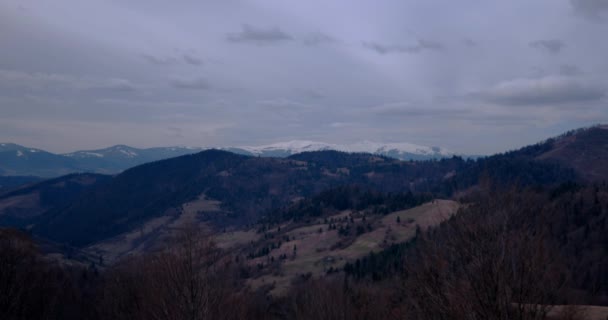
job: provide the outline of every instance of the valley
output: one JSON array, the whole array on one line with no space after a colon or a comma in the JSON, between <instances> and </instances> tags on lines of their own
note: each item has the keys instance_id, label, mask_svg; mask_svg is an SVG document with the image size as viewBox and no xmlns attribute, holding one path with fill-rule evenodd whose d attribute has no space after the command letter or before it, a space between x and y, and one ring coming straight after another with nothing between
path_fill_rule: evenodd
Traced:
<instances>
[{"instance_id":1,"label":"valley","mask_svg":"<svg viewBox=\"0 0 608 320\"><path fill-rule=\"evenodd\" d=\"M22 229L34 239L44 262L88 272L131 277L141 269L144 274L154 274L156 268L170 268L163 263L178 263L185 253L197 255L208 269L223 268L207 277L227 277L242 289L230 289L248 299L256 295L274 302L297 297L299 290L329 290L343 281L365 295L373 295L376 287L391 295L406 289L417 294L412 297L422 309L426 302L419 299L447 299L444 305L454 308L463 303L454 297L471 295L467 287L460 288L454 284L464 280L483 283L483 274L497 272L508 279L514 275L507 269L480 271L505 257L494 256L501 241L508 241L513 259L546 259L529 267L541 283L555 283L554 271L569 280L558 287L527 284L538 294L559 290L551 305L575 300L577 304L605 304L607 300L604 247L608 194L604 180L608 178L602 167L608 133L604 126L577 130L519 150L473 160L456 157L423 161L403 161L375 154L349 153L329 150L300 153L285 158L255 157L218 150L210 150L140 165L116 175L74 174L13 187L0 195L0 224ZM538 235L550 246L550 256L538 256L545 251L535 247ZM429 287L427 276L438 277L439 287ZM457 251L479 260L474 264ZM549 273L545 265L555 269Z\"/></svg>"}]
</instances>

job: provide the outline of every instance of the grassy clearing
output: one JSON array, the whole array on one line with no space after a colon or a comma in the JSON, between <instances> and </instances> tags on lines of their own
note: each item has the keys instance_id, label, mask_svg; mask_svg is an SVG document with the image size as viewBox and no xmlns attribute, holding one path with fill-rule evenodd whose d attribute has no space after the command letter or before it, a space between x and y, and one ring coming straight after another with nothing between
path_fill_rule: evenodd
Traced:
<instances>
[{"instance_id":1,"label":"grassy clearing","mask_svg":"<svg viewBox=\"0 0 608 320\"><path fill-rule=\"evenodd\" d=\"M239 246L246 245L252 242L258 241L261 235L254 230L247 231L231 231L218 234L213 238L216 243L219 248L227 249L234 248Z\"/></svg>"},{"instance_id":2,"label":"grassy clearing","mask_svg":"<svg viewBox=\"0 0 608 320\"><path fill-rule=\"evenodd\" d=\"M367 216L365 224L372 226L372 230L357 236L352 243L344 248L338 248L345 239L339 235L337 230L329 230L329 225L324 223L325 219L318 219L315 224L286 231L282 236L288 236L291 241L283 242L280 248L271 251L268 257L262 257L252 260L251 264L267 263L270 256L277 258L284 254L289 257L280 264L279 272L272 275L265 275L252 280L248 283L254 288L275 283L275 289L270 293L279 294L284 291L295 277L309 273L315 276L324 276L329 268L340 268L347 262L351 262L372 252L378 252L391 244L404 242L412 238L415 234L417 225L424 229L437 224L448 218L458 210L459 204L453 201L445 200L435 200L412 209L394 212L385 216ZM348 217L352 214L350 210L327 218L336 220ZM362 223L362 217L353 218L354 224Z\"/></svg>"}]
</instances>

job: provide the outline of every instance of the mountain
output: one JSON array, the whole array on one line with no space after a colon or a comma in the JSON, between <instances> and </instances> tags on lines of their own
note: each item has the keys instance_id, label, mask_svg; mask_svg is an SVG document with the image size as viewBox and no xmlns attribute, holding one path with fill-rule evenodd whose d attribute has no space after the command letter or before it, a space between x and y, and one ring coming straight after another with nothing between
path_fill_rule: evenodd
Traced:
<instances>
[{"instance_id":1,"label":"mountain","mask_svg":"<svg viewBox=\"0 0 608 320\"><path fill-rule=\"evenodd\" d=\"M0 143L0 176L26 176L55 177L72 173L83 172L89 172L107 174L114 174L135 166L145 163L198 152L203 148L173 147L167 147L140 149L122 145L115 146L103 149L81 151L65 154L55 154L39 149L32 148L10 143Z\"/></svg>"},{"instance_id":2,"label":"mountain","mask_svg":"<svg viewBox=\"0 0 608 320\"><path fill-rule=\"evenodd\" d=\"M195 153L204 150L201 148L179 147L162 147L142 149L130 147L125 145L118 145L107 148L94 150L77 151L72 153L62 155L78 162L79 166L86 171L90 171L109 174L120 172L124 170L144 163L181 156L182 155Z\"/></svg>"},{"instance_id":3,"label":"mountain","mask_svg":"<svg viewBox=\"0 0 608 320\"><path fill-rule=\"evenodd\" d=\"M456 155L444 148L422 146L409 143L381 143L366 141L350 144L332 144L321 142L301 140L292 140L294 141L282 142L259 146L246 146L222 148L225 150L241 154L266 157L285 157L304 152L331 150L355 153L367 153L381 155L402 160L425 160L449 157Z\"/></svg>"},{"instance_id":4,"label":"mountain","mask_svg":"<svg viewBox=\"0 0 608 320\"><path fill-rule=\"evenodd\" d=\"M146 163L198 152L209 149L192 147L160 147L143 149L122 145L118 145L102 149L77 151L64 154L55 154L42 150L3 142L0 146L0 176L14 176L19 175L28 176L55 177L71 173L84 172L89 172L105 174L115 174L135 166ZM443 148L422 146L406 143L393 143L385 144L366 141L354 144L342 145L308 141L295 140L287 142L260 146L224 147L218 149L244 155L266 157L285 157L304 152L330 150L348 152L367 153L386 156L402 160L425 160L449 157L455 155Z\"/></svg>"},{"instance_id":5,"label":"mountain","mask_svg":"<svg viewBox=\"0 0 608 320\"><path fill-rule=\"evenodd\" d=\"M81 170L77 161L68 157L33 148L26 147L10 143L0 143L0 175L7 176L27 176L31 175L45 177L50 177L63 175Z\"/></svg>"}]
</instances>

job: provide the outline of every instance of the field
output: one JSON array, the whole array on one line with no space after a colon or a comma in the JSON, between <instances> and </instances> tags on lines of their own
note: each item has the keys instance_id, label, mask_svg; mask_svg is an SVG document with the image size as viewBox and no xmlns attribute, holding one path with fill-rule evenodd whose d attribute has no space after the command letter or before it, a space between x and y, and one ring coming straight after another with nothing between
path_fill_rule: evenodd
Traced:
<instances>
[{"instance_id":1,"label":"field","mask_svg":"<svg viewBox=\"0 0 608 320\"><path fill-rule=\"evenodd\" d=\"M364 224L369 224L371 230L351 238L346 239L340 236L338 230L329 230L329 224L324 223L325 219L320 219L313 224L298 228L282 233L280 237L289 237L290 240L281 244L280 248L272 250L269 255L253 259L252 264L268 263L271 258L276 259L282 255L287 257L276 271L248 281L252 288L274 284L273 294L281 294L288 287L292 280L301 275L310 274L317 277L325 275L330 268L339 269L347 262L351 262L372 252L378 252L391 244L404 242L412 238L415 234L417 225L423 229L441 222L448 218L458 210L459 206L457 202L446 200L435 200L412 209L394 212L384 216L367 216ZM358 225L363 223L363 218L350 211L344 211L339 214L328 217L328 220L348 220L344 224Z\"/></svg>"}]
</instances>

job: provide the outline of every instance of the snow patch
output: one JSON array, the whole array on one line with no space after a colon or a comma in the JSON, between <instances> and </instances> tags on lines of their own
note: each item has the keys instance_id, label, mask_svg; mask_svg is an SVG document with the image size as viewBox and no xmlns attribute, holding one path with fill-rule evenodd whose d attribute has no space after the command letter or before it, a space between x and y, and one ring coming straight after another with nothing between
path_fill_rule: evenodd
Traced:
<instances>
[{"instance_id":1,"label":"snow patch","mask_svg":"<svg viewBox=\"0 0 608 320\"><path fill-rule=\"evenodd\" d=\"M100 153L92 152L81 152L82 155L92 157L96 157L100 158L104 157L104 155Z\"/></svg>"},{"instance_id":2,"label":"snow patch","mask_svg":"<svg viewBox=\"0 0 608 320\"><path fill-rule=\"evenodd\" d=\"M95 157L100 158L104 157L104 155L100 153L87 151L79 151L73 153L65 154L65 156L72 157L86 158Z\"/></svg>"},{"instance_id":3,"label":"snow patch","mask_svg":"<svg viewBox=\"0 0 608 320\"><path fill-rule=\"evenodd\" d=\"M118 151L122 153L128 157L132 158L137 156L139 155L135 152L130 150L119 149Z\"/></svg>"},{"instance_id":4,"label":"snow patch","mask_svg":"<svg viewBox=\"0 0 608 320\"><path fill-rule=\"evenodd\" d=\"M400 143L382 143L369 141L365 141L349 144L333 144L321 142L304 140L291 140L293 141L283 142L259 146L247 146L235 147L257 155L273 152L283 152L293 154L304 152L313 151L333 150L347 152L358 152L385 155L398 155L396 156L416 155L432 157L445 157L454 155L455 154L444 148L424 146L404 142Z\"/></svg>"}]
</instances>

